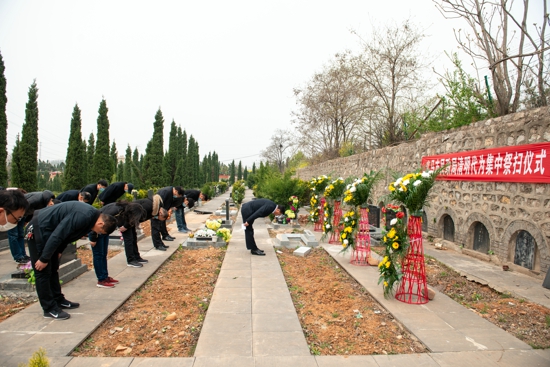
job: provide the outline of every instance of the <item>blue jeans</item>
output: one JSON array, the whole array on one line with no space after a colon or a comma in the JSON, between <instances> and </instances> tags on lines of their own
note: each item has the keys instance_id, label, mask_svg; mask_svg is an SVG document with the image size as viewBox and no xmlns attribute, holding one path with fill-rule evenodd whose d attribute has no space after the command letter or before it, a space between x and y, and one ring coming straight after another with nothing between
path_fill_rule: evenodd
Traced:
<instances>
[{"instance_id":1,"label":"blue jeans","mask_svg":"<svg viewBox=\"0 0 550 367\"><path fill-rule=\"evenodd\" d=\"M24 231L25 223L21 220L17 225L17 226L7 231L8 238L9 242L10 250L14 260L18 260L23 258L27 256L25 250Z\"/></svg>"},{"instance_id":2,"label":"blue jeans","mask_svg":"<svg viewBox=\"0 0 550 367\"><path fill-rule=\"evenodd\" d=\"M176 209L175 214L177 225L178 230L188 230L185 219L185 215L184 210L185 210L183 206L181 206Z\"/></svg>"},{"instance_id":3,"label":"blue jeans","mask_svg":"<svg viewBox=\"0 0 550 367\"><path fill-rule=\"evenodd\" d=\"M108 279L107 260L108 249L109 239L109 235L99 234L97 240L96 245L92 247L93 259L94 268L98 281L102 281Z\"/></svg>"}]
</instances>

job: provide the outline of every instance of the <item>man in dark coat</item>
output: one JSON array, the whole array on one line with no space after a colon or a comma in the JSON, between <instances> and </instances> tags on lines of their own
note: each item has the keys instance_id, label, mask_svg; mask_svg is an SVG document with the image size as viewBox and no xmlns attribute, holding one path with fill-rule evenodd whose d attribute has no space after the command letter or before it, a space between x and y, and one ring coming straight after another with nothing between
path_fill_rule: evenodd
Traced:
<instances>
[{"instance_id":1,"label":"man in dark coat","mask_svg":"<svg viewBox=\"0 0 550 367\"><path fill-rule=\"evenodd\" d=\"M99 194L99 199L104 206L108 204L113 203L125 193L130 193L133 189L133 184L125 182L115 182L108 186L103 192Z\"/></svg>"},{"instance_id":2,"label":"man in dark coat","mask_svg":"<svg viewBox=\"0 0 550 367\"><path fill-rule=\"evenodd\" d=\"M134 201L136 203L140 204L144 210L145 214L140 220L140 223L153 219L161 221L165 221L168 217L168 213L162 206L162 201L159 195L154 195L152 199L147 198ZM134 227L128 229L122 233L125 245L125 250L128 263L135 261L142 264L149 262L145 259L142 259L139 252L137 244L137 233L135 225ZM159 231L151 231L151 235L154 246L159 250L166 251L166 249L161 239L161 235Z\"/></svg>"},{"instance_id":3,"label":"man in dark coat","mask_svg":"<svg viewBox=\"0 0 550 367\"><path fill-rule=\"evenodd\" d=\"M76 241L86 235L92 230L98 233L109 234L117 227L115 218L107 214L101 214L94 206L77 201L62 203L42 209L36 212L34 217L27 227L25 236L28 245L35 276L35 284L39 300L44 312L44 317L59 320L69 319L70 315L62 310L62 308L71 309L79 307L79 303L71 302L67 300L61 291L58 272L59 266L59 259L66 246L72 242Z\"/></svg>"},{"instance_id":4,"label":"man in dark coat","mask_svg":"<svg viewBox=\"0 0 550 367\"><path fill-rule=\"evenodd\" d=\"M90 193L91 197L89 202L88 202L90 205L93 204L98 194L103 192L108 186L108 182L102 179L97 182L98 183L92 184L90 184L86 186L79 191L83 192L87 192Z\"/></svg>"},{"instance_id":5,"label":"man in dark coat","mask_svg":"<svg viewBox=\"0 0 550 367\"><path fill-rule=\"evenodd\" d=\"M92 202L90 202L91 198L91 194L87 192L78 190L68 190L64 192L63 192L55 198L61 202L74 201L81 201L87 203L92 204Z\"/></svg>"},{"instance_id":6,"label":"man in dark coat","mask_svg":"<svg viewBox=\"0 0 550 367\"><path fill-rule=\"evenodd\" d=\"M245 236L246 246L248 250L251 250L251 254L261 256L265 256L265 252L258 248L255 242L253 224L256 219L262 217L266 217L273 213L276 216L280 215L284 207L276 205L273 201L266 199L257 199L244 203L241 207L242 220L245 227Z\"/></svg>"},{"instance_id":7,"label":"man in dark coat","mask_svg":"<svg viewBox=\"0 0 550 367\"><path fill-rule=\"evenodd\" d=\"M53 200L55 199L55 195L50 190L44 190L44 191L25 193L25 197L29 204L29 206L25 214L25 218L18 222L17 226L7 232L9 245L10 245L10 250L15 262L22 264L26 264L30 259L25 250L24 232L24 228L27 222L31 220L35 211L47 207L45 206L53 205Z\"/></svg>"},{"instance_id":8,"label":"man in dark coat","mask_svg":"<svg viewBox=\"0 0 550 367\"><path fill-rule=\"evenodd\" d=\"M169 186L158 190L157 194L159 195L162 200L162 208L168 211L168 216L170 216L173 207L179 206L183 201L184 189L180 186ZM153 244L157 250L165 251L169 247L165 245L163 241L155 242L155 238L158 232L162 236L162 240L167 241L173 241L175 238L169 235L166 226L166 222L153 217L151 220L151 234L153 238Z\"/></svg>"}]
</instances>

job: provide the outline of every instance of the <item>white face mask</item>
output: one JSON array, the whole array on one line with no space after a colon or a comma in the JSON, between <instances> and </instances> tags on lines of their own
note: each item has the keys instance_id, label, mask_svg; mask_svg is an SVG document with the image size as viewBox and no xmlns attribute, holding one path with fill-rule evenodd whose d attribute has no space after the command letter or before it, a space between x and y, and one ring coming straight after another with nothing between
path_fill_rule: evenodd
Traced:
<instances>
[{"instance_id":1,"label":"white face mask","mask_svg":"<svg viewBox=\"0 0 550 367\"><path fill-rule=\"evenodd\" d=\"M7 216L7 211L4 210L5 217L6 221L6 224L2 225L0 225L0 231L3 232L7 231L16 227L17 225L17 223L14 224L9 222Z\"/></svg>"}]
</instances>

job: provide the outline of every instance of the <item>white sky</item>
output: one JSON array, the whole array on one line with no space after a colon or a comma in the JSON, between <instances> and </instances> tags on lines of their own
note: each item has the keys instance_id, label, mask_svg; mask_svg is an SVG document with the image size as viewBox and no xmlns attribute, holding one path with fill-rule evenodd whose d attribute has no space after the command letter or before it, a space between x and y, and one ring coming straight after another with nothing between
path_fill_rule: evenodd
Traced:
<instances>
[{"instance_id":1,"label":"white sky","mask_svg":"<svg viewBox=\"0 0 550 367\"><path fill-rule=\"evenodd\" d=\"M447 62L443 52L456 50L452 27L458 23L443 19L431 0L362 1L358 0L320 1L139 1L46 1L0 0L0 49L6 68L8 102L7 109L9 154L24 122L28 88L36 77L38 87L40 160L65 160L72 111L76 102L81 109L83 138L88 139L90 132L95 135L99 104L104 95L109 109L110 141L116 140L119 155L123 155L128 144L143 153L152 134L155 113L160 106L165 120L165 144L167 148L170 123L172 119L198 141L201 157L215 150L223 163L240 162L251 168L253 162L260 163L259 152L268 146L275 130L290 128L291 112L295 107L293 88L303 85L337 52L359 49L358 38L349 32L355 28L364 39L373 25L391 21L398 23L409 17L427 30L426 50L435 58L434 66L441 71Z\"/></svg>"}]
</instances>

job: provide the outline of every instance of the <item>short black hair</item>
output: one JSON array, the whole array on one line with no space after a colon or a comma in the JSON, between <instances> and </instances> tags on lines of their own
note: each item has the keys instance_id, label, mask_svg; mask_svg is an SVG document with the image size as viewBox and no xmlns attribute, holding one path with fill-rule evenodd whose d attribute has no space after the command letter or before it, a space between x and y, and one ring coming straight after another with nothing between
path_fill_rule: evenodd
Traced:
<instances>
[{"instance_id":1,"label":"short black hair","mask_svg":"<svg viewBox=\"0 0 550 367\"><path fill-rule=\"evenodd\" d=\"M89 203L91 200L91 194L88 192L84 191L79 193L81 195L83 202Z\"/></svg>"},{"instance_id":2,"label":"short black hair","mask_svg":"<svg viewBox=\"0 0 550 367\"><path fill-rule=\"evenodd\" d=\"M195 200L191 198L186 198L188 202L187 206L189 209L193 208L195 204Z\"/></svg>"},{"instance_id":3,"label":"short black hair","mask_svg":"<svg viewBox=\"0 0 550 367\"><path fill-rule=\"evenodd\" d=\"M117 225L116 219L111 215L103 213L101 213L101 218L104 222L103 229L105 233L106 234L110 234L116 229Z\"/></svg>"},{"instance_id":4,"label":"short black hair","mask_svg":"<svg viewBox=\"0 0 550 367\"><path fill-rule=\"evenodd\" d=\"M199 193L199 198L201 194L203 195L204 199L204 201L208 201L209 200L209 196L208 195L201 191L200 195Z\"/></svg>"},{"instance_id":5,"label":"short black hair","mask_svg":"<svg viewBox=\"0 0 550 367\"><path fill-rule=\"evenodd\" d=\"M184 195L184 191L183 187L179 186L175 186L174 188L177 192L178 194L182 196Z\"/></svg>"},{"instance_id":6,"label":"short black hair","mask_svg":"<svg viewBox=\"0 0 550 367\"><path fill-rule=\"evenodd\" d=\"M108 182L105 180L104 179L100 179L97 183L98 184L105 187L109 186Z\"/></svg>"},{"instance_id":7,"label":"short black hair","mask_svg":"<svg viewBox=\"0 0 550 367\"><path fill-rule=\"evenodd\" d=\"M0 207L1 207L11 212L21 209L28 210L29 204L22 191L20 190L8 190L0 190Z\"/></svg>"},{"instance_id":8,"label":"short black hair","mask_svg":"<svg viewBox=\"0 0 550 367\"><path fill-rule=\"evenodd\" d=\"M285 214L285 209L286 209L285 205L281 204L277 204L277 206L280 210L282 214Z\"/></svg>"}]
</instances>

